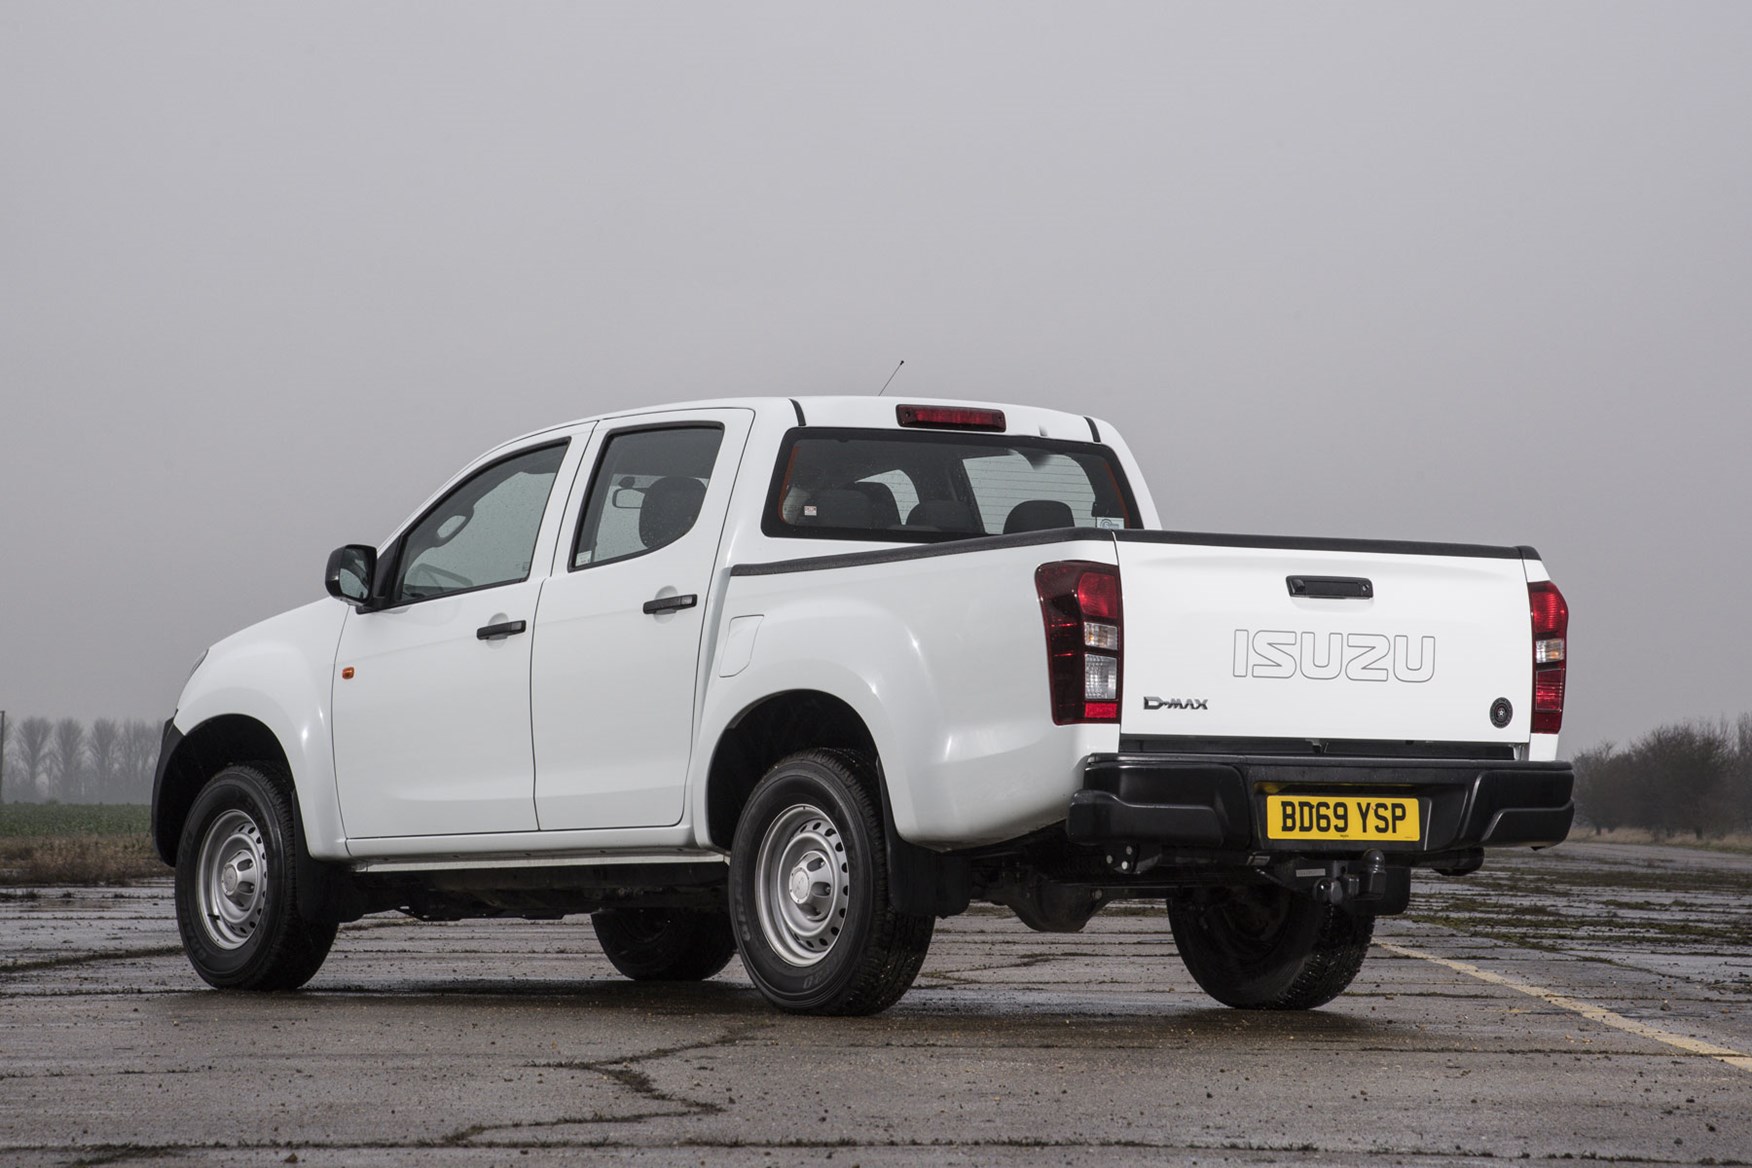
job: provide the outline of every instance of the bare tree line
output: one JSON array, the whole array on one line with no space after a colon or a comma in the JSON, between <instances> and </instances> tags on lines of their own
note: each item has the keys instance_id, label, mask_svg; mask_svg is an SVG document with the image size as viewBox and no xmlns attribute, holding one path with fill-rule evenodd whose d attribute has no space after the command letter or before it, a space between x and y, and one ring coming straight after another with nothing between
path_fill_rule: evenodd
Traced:
<instances>
[{"instance_id":1,"label":"bare tree line","mask_svg":"<svg viewBox=\"0 0 1752 1168\"><path fill-rule=\"evenodd\" d=\"M144 720L99 718L89 724L73 718L26 717L6 720L0 740L0 801L19 802L57 801L67 803L150 803L153 778L162 729Z\"/></svg>"},{"instance_id":2,"label":"bare tree line","mask_svg":"<svg viewBox=\"0 0 1752 1168\"><path fill-rule=\"evenodd\" d=\"M1686 835L1701 840L1752 831L1752 713L1732 723L1695 721L1661 726L1621 748L1610 742L1575 755L1578 815L1585 823L1603 831L1626 827L1647 829L1657 836Z\"/></svg>"}]
</instances>

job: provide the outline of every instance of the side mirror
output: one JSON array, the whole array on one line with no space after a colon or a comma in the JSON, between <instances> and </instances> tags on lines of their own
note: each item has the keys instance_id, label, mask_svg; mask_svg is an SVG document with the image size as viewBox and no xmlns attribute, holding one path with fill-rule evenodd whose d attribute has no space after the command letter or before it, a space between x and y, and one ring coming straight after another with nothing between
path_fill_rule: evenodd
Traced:
<instances>
[{"instance_id":1,"label":"side mirror","mask_svg":"<svg viewBox=\"0 0 1752 1168\"><path fill-rule=\"evenodd\" d=\"M374 548L363 545L346 545L333 551L328 560L325 576L325 586L329 594L358 609L367 610L371 601L371 586L376 570L376 553Z\"/></svg>"}]
</instances>

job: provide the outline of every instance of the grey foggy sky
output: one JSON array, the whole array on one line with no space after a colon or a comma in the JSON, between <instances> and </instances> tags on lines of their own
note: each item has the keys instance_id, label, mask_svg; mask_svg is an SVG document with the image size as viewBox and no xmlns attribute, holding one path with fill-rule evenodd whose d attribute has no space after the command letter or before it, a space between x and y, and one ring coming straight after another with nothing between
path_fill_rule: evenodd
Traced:
<instances>
[{"instance_id":1,"label":"grey foggy sky","mask_svg":"<svg viewBox=\"0 0 1752 1168\"><path fill-rule=\"evenodd\" d=\"M1536 544L1573 607L1566 752L1680 718L1752 711L1746 440L1752 418L1752 6L1738 5L750 5L102 5L0 2L0 705L17 714L165 717L196 653L241 625L318 596L325 553L343 541L376 542L457 465L514 433L607 409L718 395L872 392L904 356L891 396L962 396L1068 407L1109 417L1128 436L1171 528Z\"/></svg>"}]
</instances>

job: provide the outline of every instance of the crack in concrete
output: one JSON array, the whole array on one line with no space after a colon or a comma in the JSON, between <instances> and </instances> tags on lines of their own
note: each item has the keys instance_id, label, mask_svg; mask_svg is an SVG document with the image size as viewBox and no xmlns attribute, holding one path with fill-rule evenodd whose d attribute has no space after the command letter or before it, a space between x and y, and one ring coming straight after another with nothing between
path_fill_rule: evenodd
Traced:
<instances>
[{"instance_id":1,"label":"crack in concrete","mask_svg":"<svg viewBox=\"0 0 1752 1168\"><path fill-rule=\"evenodd\" d=\"M636 1065L702 1050L716 1049L735 1045L754 1032L770 1029L772 1023L752 1023L730 1028L718 1037L705 1041L662 1047L641 1053L594 1060L557 1060L523 1064L532 1069L560 1069L596 1073L641 1099L672 1106L668 1109L609 1115L598 1111L590 1115L498 1124L473 1124L448 1134L437 1141L440 1146L467 1146L481 1136L496 1131L554 1128L576 1124L633 1123L660 1118L687 1118L720 1114L725 1108L725 1104L673 1094L660 1089L650 1075Z\"/></svg>"}]
</instances>

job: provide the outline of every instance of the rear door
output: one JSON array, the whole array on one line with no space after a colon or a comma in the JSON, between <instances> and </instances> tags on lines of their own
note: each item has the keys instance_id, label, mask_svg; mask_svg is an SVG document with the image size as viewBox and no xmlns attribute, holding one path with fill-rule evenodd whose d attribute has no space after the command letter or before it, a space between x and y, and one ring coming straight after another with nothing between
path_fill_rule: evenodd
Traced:
<instances>
[{"instance_id":1,"label":"rear door","mask_svg":"<svg viewBox=\"0 0 1752 1168\"><path fill-rule=\"evenodd\" d=\"M714 409L672 412L602 424L588 458L592 471L579 477L582 495L569 506L561 541L561 562L543 589L537 618L531 676L537 812L542 830L663 826L679 821L692 743L697 671L707 601L732 486L753 415L749 410Z\"/></svg>"},{"instance_id":2,"label":"rear door","mask_svg":"<svg viewBox=\"0 0 1752 1168\"><path fill-rule=\"evenodd\" d=\"M1530 731L1532 669L1527 581L1519 550L1437 545L1344 545L1319 541L1278 548L1179 542L1169 533L1118 533L1125 622L1122 734L1216 738L1523 743Z\"/></svg>"}]
</instances>

